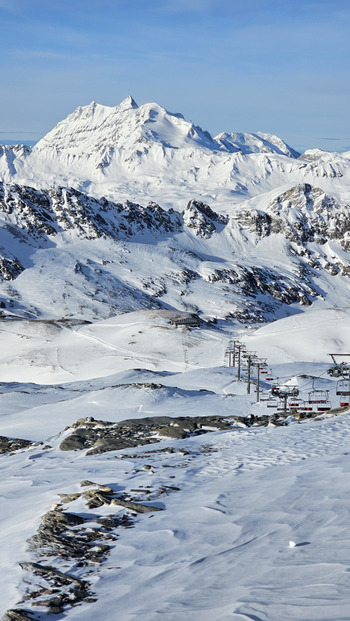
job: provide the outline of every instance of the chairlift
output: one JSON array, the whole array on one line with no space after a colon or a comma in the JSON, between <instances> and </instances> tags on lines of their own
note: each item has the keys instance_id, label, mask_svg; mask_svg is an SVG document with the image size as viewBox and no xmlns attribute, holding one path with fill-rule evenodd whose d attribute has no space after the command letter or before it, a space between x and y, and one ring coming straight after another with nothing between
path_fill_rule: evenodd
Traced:
<instances>
[{"instance_id":1,"label":"chairlift","mask_svg":"<svg viewBox=\"0 0 350 621\"><path fill-rule=\"evenodd\" d=\"M348 364L342 363L341 366L341 376L344 378L350 378L350 367Z\"/></svg>"},{"instance_id":2,"label":"chairlift","mask_svg":"<svg viewBox=\"0 0 350 621\"><path fill-rule=\"evenodd\" d=\"M339 354L328 354L332 357L333 365L328 369L327 373L331 376L336 377L350 378L350 365L349 360L343 360L340 362L337 361L340 357L349 358L350 354L346 353Z\"/></svg>"},{"instance_id":3,"label":"chairlift","mask_svg":"<svg viewBox=\"0 0 350 621\"><path fill-rule=\"evenodd\" d=\"M334 365L327 370L327 374L328 374L332 377L342 377L343 375L342 366L343 365L338 364Z\"/></svg>"},{"instance_id":4,"label":"chairlift","mask_svg":"<svg viewBox=\"0 0 350 621\"><path fill-rule=\"evenodd\" d=\"M266 405L268 408L272 408L276 409L279 403L279 400L276 398L270 397L267 402Z\"/></svg>"},{"instance_id":5,"label":"chairlift","mask_svg":"<svg viewBox=\"0 0 350 621\"><path fill-rule=\"evenodd\" d=\"M309 397L308 402L309 400L309 404L324 404L328 402L329 392L328 390L316 389L314 388L315 379L313 379L312 385L312 389L313 390L308 393Z\"/></svg>"},{"instance_id":6,"label":"chairlift","mask_svg":"<svg viewBox=\"0 0 350 621\"><path fill-rule=\"evenodd\" d=\"M299 389L297 387L293 386L285 385L281 385L283 386L272 386L271 391L272 394L281 397L281 398L298 397L299 393Z\"/></svg>"},{"instance_id":7,"label":"chairlift","mask_svg":"<svg viewBox=\"0 0 350 621\"><path fill-rule=\"evenodd\" d=\"M312 404L308 404L310 403L306 401L304 401L302 406L300 407L300 411L303 412L313 412L313 408Z\"/></svg>"},{"instance_id":8,"label":"chairlift","mask_svg":"<svg viewBox=\"0 0 350 621\"><path fill-rule=\"evenodd\" d=\"M337 381L336 392L337 395L346 396L350 395L350 380L346 380L342 379L344 380L339 380Z\"/></svg>"},{"instance_id":9,"label":"chairlift","mask_svg":"<svg viewBox=\"0 0 350 621\"><path fill-rule=\"evenodd\" d=\"M273 378L271 369L267 368L268 369L262 369L260 373L265 375L265 377L264 379L269 382L275 381L274 380L274 378Z\"/></svg>"},{"instance_id":10,"label":"chairlift","mask_svg":"<svg viewBox=\"0 0 350 621\"><path fill-rule=\"evenodd\" d=\"M328 401L328 397L329 391L327 390L322 390L316 389L309 392L309 403L312 404L322 404L327 402Z\"/></svg>"},{"instance_id":11,"label":"chairlift","mask_svg":"<svg viewBox=\"0 0 350 621\"><path fill-rule=\"evenodd\" d=\"M294 409L298 410L302 408L304 406L304 402L302 399L298 398L294 398L292 401L288 402L288 408L290 409Z\"/></svg>"},{"instance_id":12,"label":"chairlift","mask_svg":"<svg viewBox=\"0 0 350 621\"><path fill-rule=\"evenodd\" d=\"M330 401L327 401L323 403L318 405L317 407L317 411L320 412L325 412L331 410L331 405Z\"/></svg>"},{"instance_id":13,"label":"chairlift","mask_svg":"<svg viewBox=\"0 0 350 621\"><path fill-rule=\"evenodd\" d=\"M277 411L281 411L285 412L288 411L289 408L288 407L283 400L280 400L277 405Z\"/></svg>"},{"instance_id":14,"label":"chairlift","mask_svg":"<svg viewBox=\"0 0 350 621\"><path fill-rule=\"evenodd\" d=\"M340 407L344 407L349 406L350 402L349 397L342 397L340 400Z\"/></svg>"},{"instance_id":15,"label":"chairlift","mask_svg":"<svg viewBox=\"0 0 350 621\"><path fill-rule=\"evenodd\" d=\"M350 378L350 365L347 363L343 361L343 362L332 365L327 371L328 374L332 377L337 377Z\"/></svg>"}]
</instances>

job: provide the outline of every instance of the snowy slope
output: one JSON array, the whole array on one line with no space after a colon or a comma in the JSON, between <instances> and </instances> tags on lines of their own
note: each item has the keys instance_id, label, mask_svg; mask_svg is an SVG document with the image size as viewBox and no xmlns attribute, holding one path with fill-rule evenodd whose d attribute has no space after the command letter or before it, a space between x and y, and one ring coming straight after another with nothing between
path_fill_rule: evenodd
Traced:
<instances>
[{"instance_id":1,"label":"snowy slope","mask_svg":"<svg viewBox=\"0 0 350 621\"><path fill-rule=\"evenodd\" d=\"M38 619L54 619L47 606L37 603L56 599L48 590L40 596L38 589L45 583L34 563L88 582L90 592L75 607L73 591L62 608L66 619L114 621L116 606L120 620L127 621L143 616L147 621L185 619L262 619L266 621L301 619L336 621L347 618L348 595L347 560L350 549L347 525L349 415L297 424L291 419L287 426L241 427L228 431L214 431L177 440L165 438L156 444L92 455L80 450L62 451L59 446L79 417L110 421L157 416L202 416L220 412L222 416L263 415L267 408L255 403L255 393L246 395L246 381L236 382L237 370L226 366L225 349L234 335L266 357L276 377L300 377L306 391L311 388L307 373L318 377L316 385L329 388L336 406L335 380L326 375L329 351L350 351L349 309L329 310L286 318L261 328L241 330L239 334L222 329L197 328L187 331L168 324L173 312L136 312L93 324L65 325L37 322L3 322L1 372L9 375L1 385L1 435L27 439L38 444L0 455L3 475L0 490L3 500L1 539L3 563L0 571L1 615L11 608L34 613ZM110 517L131 521L128 529L120 523L91 544L91 555L103 543L109 549L101 559L79 563L79 558L44 556L27 542L39 529L42 517L58 510L86 521L86 535L101 527L96 521ZM87 508L85 492L94 488L93 482L107 487L115 494L162 510L143 514L108 504ZM56 596L69 587L61 585L56 590ZM74 526L76 538L83 534Z\"/></svg>"}]
</instances>

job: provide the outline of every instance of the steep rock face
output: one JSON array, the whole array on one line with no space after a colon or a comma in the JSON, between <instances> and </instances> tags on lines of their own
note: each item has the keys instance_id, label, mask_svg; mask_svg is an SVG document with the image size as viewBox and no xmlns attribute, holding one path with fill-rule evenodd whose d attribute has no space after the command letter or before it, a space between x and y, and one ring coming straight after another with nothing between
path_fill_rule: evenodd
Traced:
<instances>
[{"instance_id":1,"label":"steep rock face","mask_svg":"<svg viewBox=\"0 0 350 621\"><path fill-rule=\"evenodd\" d=\"M162 234L179 231L181 227L181 218L173 210L165 211L159 205L152 203L145 207L128 201L125 205L114 203L105 199L97 200L72 188L59 188L41 191L25 186L0 184L0 216L5 226L10 227L14 225L20 230L24 230L33 237L42 237L56 235L60 232L72 230L81 237L87 239L94 239L103 235L118 239L147 232Z\"/></svg>"},{"instance_id":2,"label":"steep rock face","mask_svg":"<svg viewBox=\"0 0 350 621\"><path fill-rule=\"evenodd\" d=\"M208 239L211 237L213 233L217 231L217 225L223 225L227 224L228 218L214 212L208 205L196 200L191 200L184 211L183 216L184 224L193 230L196 235Z\"/></svg>"},{"instance_id":3,"label":"steep rock face","mask_svg":"<svg viewBox=\"0 0 350 621\"><path fill-rule=\"evenodd\" d=\"M260 237L281 233L290 241L300 245L310 242L315 242L319 244L324 244L330 240L338 240L344 249L349 249L350 235L349 205L343 207L319 188L306 184L300 184L286 191L277 197L267 205L266 212L255 210L250 211L246 210L239 212L237 219L243 228L255 233Z\"/></svg>"}]
</instances>

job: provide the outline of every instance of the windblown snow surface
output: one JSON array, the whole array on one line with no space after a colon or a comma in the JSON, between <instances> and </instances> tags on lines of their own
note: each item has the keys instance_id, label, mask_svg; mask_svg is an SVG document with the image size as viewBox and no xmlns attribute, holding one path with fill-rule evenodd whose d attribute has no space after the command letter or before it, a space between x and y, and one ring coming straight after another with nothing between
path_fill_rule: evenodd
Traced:
<instances>
[{"instance_id":1,"label":"windblown snow surface","mask_svg":"<svg viewBox=\"0 0 350 621\"><path fill-rule=\"evenodd\" d=\"M204 327L187 330L170 325L167 311L141 311L82 326L54 326L49 322L2 321L1 388L1 435L35 441L31 447L1 456L2 474L1 482L2 514L1 542L2 558L0 579L1 611L20 607L31 611L29 603L17 604L28 591L29 577L18 563L34 561L26 540L36 532L42 515L60 501L59 493L70 494L81 490L80 481L89 480L125 493L137 490L143 501L164 510L137 515L132 528L120 529L105 561L88 568L60 560L56 567L77 577L89 579L95 600L71 607L55 618L117 620L263 620L349 620L350 538L348 525L349 505L350 422L348 414L297 423L291 416L286 426L243 427L175 440L163 438L160 443L88 456L85 451L62 451L58 446L77 418L89 416L110 421L161 415L262 415L267 412L266 403L255 404L255 393L246 395L246 381L237 382L237 370L226 365L225 350L233 335L267 359L274 377L297 384L305 398L313 386L310 376L317 377L314 388L329 389L333 407L339 404L334 380L327 375L329 352L350 351L349 309L330 309L296 315L256 329L243 329L234 335L217 328ZM93 519L111 512L110 506L89 511L80 498L63 506L65 510ZM34 607L39 619L52 618Z\"/></svg>"},{"instance_id":2,"label":"windblown snow surface","mask_svg":"<svg viewBox=\"0 0 350 621\"><path fill-rule=\"evenodd\" d=\"M341 408L336 379L328 374L332 354L350 354L349 259L350 153L332 154L312 150L300 155L273 135L224 132L215 137L156 104L138 105L129 97L114 109L94 103L74 111L34 147L0 147L0 477L1 520L0 613L5 621L66 619L76 621L350 621L350 409ZM272 383L296 388L306 403L315 392L329 395L331 410L304 419L292 413L278 419L271 393ZM229 367L227 351L236 338L267 362L268 373L260 377L261 401L257 402L255 367L249 395L246 368ZM122 448L103 436L104 430L122 429L121 421L127 430ZM177 327L173 320L195 313L201 318L200 327ZM200 422L197 427L182 428L184 417Z\"/></svg>"}]
</instances>

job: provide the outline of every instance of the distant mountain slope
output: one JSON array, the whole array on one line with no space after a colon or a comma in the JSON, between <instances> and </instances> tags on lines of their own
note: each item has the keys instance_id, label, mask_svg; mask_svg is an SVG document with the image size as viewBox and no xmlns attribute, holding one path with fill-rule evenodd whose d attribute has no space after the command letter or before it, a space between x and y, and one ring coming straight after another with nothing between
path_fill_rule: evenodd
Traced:
<instances>
[{"instance_id":1,"label":"distant mountain slope","mask_svg":"<svg viewBox=\"0 0 350 621\"><path fill-rule=\"evenodd\" d=\"M36 145L32 151L40 151L53 148L59 151L69 150L77 154L91 154L95 151L112 148L125 150L141 143L155 142L171 148L182 148L188 145L193 145L214 149L216 145L209 133L191 123L186 121L182 115L170 113L156 103L145 104L139 107L131 96L115 107L109 107L93 102L89 106L80 107L62 121L40 141Z\"/></svg>"},{"instance_id":2,"label":"distant mountain slope","mask_svg":"<svg viewBox=\"0 0 350 621\"><path fill-rule=\"evenodd\" d=\"M92 319L144 308L178 309L197 313L206 319L230 318L248 323L267 321L316 305L347 305L350 286L348 206L342 206L320 189L306 184L293 187L267 202L264 210L245 203L229 215L218 214L208 205L196 200L190 201L182 212L166 210L153 202L144 207L130 201L123 204L92 197L71 188L56 188L37 190L28 186L0 184L0 304L3 314L25 317L76 317Z\"/></svg>"},{"instance_id":3,"label":"distant mountain slope","mask_svg":"<svg viewBox=\"0 0 350 621\"><path fill-rule=\"evenodd\" d=\"M350 154L326 154L309 150L303 157L278 137L260 132L253 134L246 133L224 132L214 137L179 114L170 113L156 103L149 103L138 106L130 96L118 106L108 107L94 102L79 108L59 123L31 149L26 147L0 147L0 177L4 182L30 186L40 189L61 186L72 187L99 198L105 196L112 201L157 202L167 208L183 209L185 204L193 198L215 205L216 211L226 213L230 206L275 190L280 187L306 183L320 187L325 191L350 200Z\"/></svg>"},{"instance_id":4,"label":"distant mountain slope","mask_svg":"<svg viewBox=\"0 0 350 621\"><path fill-rule=\"evenodd\" d=\"M215 137L215 140L224 148L231 152L241 151L246 154L257 153L276 153L281 155L285 155L289 157L296 158L300 157L300 153L293 149L282 140L276 136L260 132L254 134L246 133L224 132Z\"/></svg>"}]
</instances>

